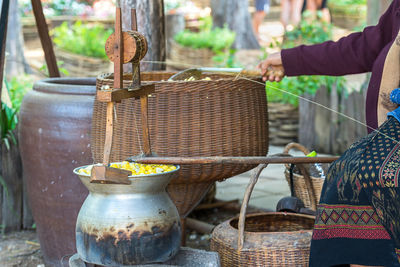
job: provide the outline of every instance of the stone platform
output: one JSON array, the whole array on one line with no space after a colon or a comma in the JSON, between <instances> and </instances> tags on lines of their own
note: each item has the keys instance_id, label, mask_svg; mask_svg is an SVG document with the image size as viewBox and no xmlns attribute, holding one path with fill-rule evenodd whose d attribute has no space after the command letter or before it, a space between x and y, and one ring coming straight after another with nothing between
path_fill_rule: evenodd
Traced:
<instances>
[{"instance_id":1,"label":"stone platform","mask_svg":"<svg viewBox=\"0 0 400 267\"><path fill-rule=\"evenodd\" d=\"M220 261L218 253L184 247L182 247L176 256L170 260L164 263L158 264L149 264L143 265L125 266L126 267L220 267ZM69 263L69 267L86 267L85 262L81 260L77 253L70 258Z\"/></svg>"}]
</instances>

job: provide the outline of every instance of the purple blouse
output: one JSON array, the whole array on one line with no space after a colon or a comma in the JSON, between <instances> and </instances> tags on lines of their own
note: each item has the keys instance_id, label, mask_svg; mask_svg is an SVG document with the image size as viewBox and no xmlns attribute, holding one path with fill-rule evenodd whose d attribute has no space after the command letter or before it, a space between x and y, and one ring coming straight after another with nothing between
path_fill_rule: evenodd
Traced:
<instances>
[{"instance_id":1,"label":"purple blouse","mask_svg":"<svg viewBox=\"0 0 400 267\"><path fill-rule=\"evenodd\" d=\"M320 44L307 46L303 45L289 49L283 49L281 53L283 65L287 76L310 75L328 75L337 76L368 72L372 72L367 94L366 103L366 117L367 125L373 128L377 128L377 105L382 74L386 56L399 31L400 23L400 0L394 0L386 12L381 17L377 25L367 27L361 32L354 33L342 38L336 42L328 41Z\"/></svg>"}]
</instances>

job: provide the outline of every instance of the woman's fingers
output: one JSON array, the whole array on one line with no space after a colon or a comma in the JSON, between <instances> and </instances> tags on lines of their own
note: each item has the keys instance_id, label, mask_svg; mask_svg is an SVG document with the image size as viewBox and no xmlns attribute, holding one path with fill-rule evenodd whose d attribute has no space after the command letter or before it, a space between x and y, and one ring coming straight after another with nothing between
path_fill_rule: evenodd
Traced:
<instances>
[{"instance_id":1,"label":"woman's fingers","mask_svg":"<svg viewBox=\"0 0 400 267\"><path fill-rule=\"evenodd\" d=\"M260 69L262 77L263 77L263 81L267 81L267 80L272 82L275 81L281 81L284 75L284 71L282 63L281 56L279 52L270 55L263 61L258 65L259 70Z\"/></svg>"},{"instance_id":2,"label":"woman's fingers","mask_svg":"<svg viewBox=\"0 0 400 267\"><path fill-rule=\"evenodd\" d=\"M266 76L265 75L267 71L267 69L269 65L267 58L266 60L262 61L258 66L258 67L260 70L262 76Z\"/></svg>"}]
</instances>

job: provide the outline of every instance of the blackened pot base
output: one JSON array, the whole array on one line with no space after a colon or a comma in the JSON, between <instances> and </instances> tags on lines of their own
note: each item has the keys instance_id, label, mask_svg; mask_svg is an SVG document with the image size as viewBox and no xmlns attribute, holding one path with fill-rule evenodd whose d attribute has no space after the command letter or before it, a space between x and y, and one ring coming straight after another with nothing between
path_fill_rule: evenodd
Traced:
<instances>
[{"instance_id":1,"label":"blackened pot base","mask_svg":"<svg viewBox=\"0 0 400 267\"><path fill-rule=\"evenodd\" d=\"M97 232L102 235L84 233L78 225L76 235L77 240L77 244L83 244L84 248L79 250L80 256L85 262L94 264L115 266L116 265L129 265L153 263L165 262L174 256L178 252L181 234L178 221L168 229L164 230L157 227L152 227L152 232L144 231L135 231L128 235L125 230L119 230L117 236L105 233Z\"/></svg>"}]
</instances>

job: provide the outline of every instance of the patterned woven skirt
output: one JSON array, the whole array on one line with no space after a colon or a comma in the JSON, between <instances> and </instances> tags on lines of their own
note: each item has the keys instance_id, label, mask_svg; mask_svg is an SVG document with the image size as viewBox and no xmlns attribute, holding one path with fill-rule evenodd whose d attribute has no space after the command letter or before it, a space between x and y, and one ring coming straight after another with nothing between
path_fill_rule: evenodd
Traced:
<instances>
[{"instance_id":1,"label":"patterned woven skirt","mask_svg":"<svg viewBox=\"0 0 400 267\"><path fill-rule=\"evenodd\" d=\"M400 165L400 123L391 116L379 129L354 144L336 161L330 167L323 187L312 238L310 261L310 267L339 266L345 266L349 264L355 264L371 266L400 266L400 192L399 187Z\"/></svg>"}]
</instances>

